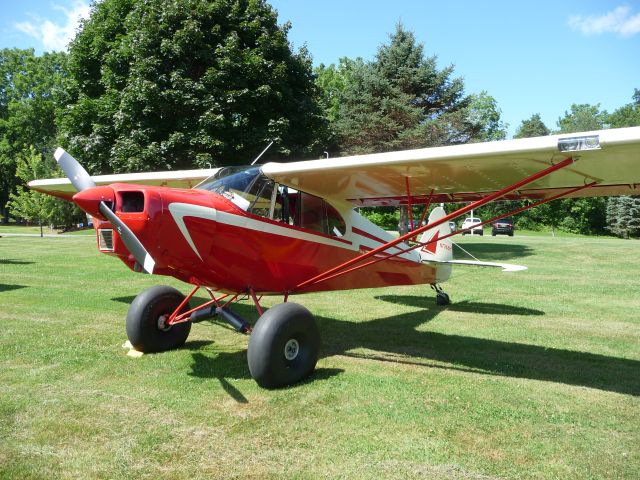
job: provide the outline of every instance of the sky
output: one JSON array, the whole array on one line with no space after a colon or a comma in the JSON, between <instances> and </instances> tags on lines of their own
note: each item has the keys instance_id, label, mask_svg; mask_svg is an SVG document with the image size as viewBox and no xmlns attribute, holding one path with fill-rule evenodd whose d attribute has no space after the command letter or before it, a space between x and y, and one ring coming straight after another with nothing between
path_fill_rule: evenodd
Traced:
<instances>
[{"instance_id":1,"label":"sky","mask_svg":"<svg viewBox=\"0 0 640 480\"><path fill-rule=\"evenodd\" d=\"M399 21L423 44L426 56L437 56L439 69L454 64L454 75L464 78L466 93L486 92L495 98L512 135L520 122L538 112L549 129L557 128L557 121L575 103L600 104L601 109L611 111L630 102L635 88L640 88L640 0L539 0L533 1L479 0L269 0L270 4L278 11L280 25L290 21L289 39L295 49L306 46L316 65L336 63L343 57L373 60L379 47L387 42ZM77 29L78 19L89 15L88 0L0 0L0 48L34 48L37 54L54 50L64 50Z\"/></svg>"}]
</instances>

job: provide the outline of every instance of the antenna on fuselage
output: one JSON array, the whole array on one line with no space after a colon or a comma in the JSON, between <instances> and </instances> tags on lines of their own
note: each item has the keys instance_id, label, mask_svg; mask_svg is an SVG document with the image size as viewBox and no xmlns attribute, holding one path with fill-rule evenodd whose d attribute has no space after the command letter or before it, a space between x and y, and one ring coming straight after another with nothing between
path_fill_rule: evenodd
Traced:
<instances>
[{"instance_id":1,"label":"antenna on fuselage","mask_svg":"<svg viewBox=\"0 0 640 480\"><path fill-rule=\"evenodd\" d=\"M271 141L267 147L257 156L251 164L252 165L254 165L263 155L269 148L273 145L274 141Z\"/></svg>"}]
</instances>

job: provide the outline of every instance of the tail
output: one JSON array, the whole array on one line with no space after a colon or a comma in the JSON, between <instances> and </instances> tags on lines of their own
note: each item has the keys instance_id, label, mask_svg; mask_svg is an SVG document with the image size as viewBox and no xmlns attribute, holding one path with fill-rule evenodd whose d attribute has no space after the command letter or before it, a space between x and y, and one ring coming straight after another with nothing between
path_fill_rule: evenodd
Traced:
<instances>
[{"instance_id":1,"label":"tail","mask_svg":"<svg viewBox=\"0 0 640 480\"><path fill-rule=\"evenodd\" d=\"M451 230L448 222L445 222L440 225L424 232L420 238L420 243L429 242L418 250L423 262L445 262L453 259L453 246L450 237L440 241L440 238L450 234ZM435 207L431 213L428 220L429 224L434 222L444 217L446 213L442 207Z\"/></svg>"},{"instance_id":2,"label":"tail","mask_svg":"<svg viewBox=\"0 0 640 480\"><path fill-rule=\"evenodd\" d=\"M453 246L449 237L441 241L441 238L451 233L449 222L445 222L424 232L420 239L420 243L426 243L419 251L422 261L436 265L436 282L440 283L445 281L450 277L452 268L451 264L444 264L440 262L450 262L453 258ZM429 216L428 223L430 224L446 216L446 213L442 207L435 207Z\"/></svg>"}]
</instances>

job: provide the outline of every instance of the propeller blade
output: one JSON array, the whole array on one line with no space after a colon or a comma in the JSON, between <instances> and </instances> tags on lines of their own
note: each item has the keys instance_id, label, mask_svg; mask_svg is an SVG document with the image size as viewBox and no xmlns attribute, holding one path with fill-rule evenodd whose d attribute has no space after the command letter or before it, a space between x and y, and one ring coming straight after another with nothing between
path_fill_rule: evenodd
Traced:
<instances>
[{"instance_id":1,"label":"propeller blade","mask_svg":"<svg viewBox=\"0 0 640 480\"><path fill-rule=\"evenodd\" d=\"M55 159L62 169L73 185L79 192L96 186L95 182L91 178L85 169L80 164L77 160L60 147L54 153Z\"/></svg>"},{"instance_id":2,"label":"propeller blade","mask_svg":"<svg viewBox=\"0 0 640 480\"><path fill-rule=\"evenodd\" d=\"M109 207L105 202L101 202L99 206L100 211L110 222L117 230L126 247L136 260L136 261L147 273L152 274L155 266L155 261L148 252L135 235L127 226Z\"/></svg>"}]
</instances>

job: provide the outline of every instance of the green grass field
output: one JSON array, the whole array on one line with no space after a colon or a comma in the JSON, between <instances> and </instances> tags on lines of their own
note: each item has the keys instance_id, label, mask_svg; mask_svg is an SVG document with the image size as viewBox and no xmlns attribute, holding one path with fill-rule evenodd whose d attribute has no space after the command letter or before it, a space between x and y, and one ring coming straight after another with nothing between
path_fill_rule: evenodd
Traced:
<instances>
[{"instance_id":1,"label":"green grass field","mask_svg":"<svg viewBox=\"0 0 640 480\"><path fill-rule=\"evenodd\" d=\"M445 286L454 304L438 308L428 285L307 295L294 298L316 314L323 337L322 355L313 378L295 387L273 391L262 390L251 380L245 358L248 339L215 321L195 325L184 349L132 359L124 354L124 320L129 302L144 288L161 282L188 289L169 279L130 273L119 261L98 253L93 237L50 238L0 237L0 478L136 478L443 478L466 479L505 478L638 478L640 470L640 242L611 239L517 235L513 237L467 237L459 241L478 258L527 264L529 271L507 274L490 269L459 269ZM255 321L253 308L243 303L237 311ZM282 299L266 299L267 307Z\"/></svg>"}]
</instances>

